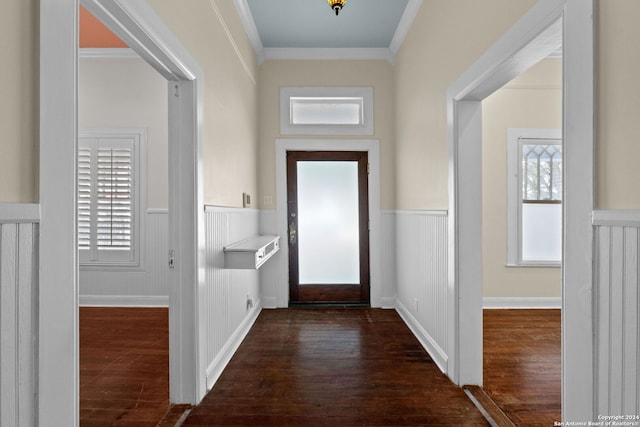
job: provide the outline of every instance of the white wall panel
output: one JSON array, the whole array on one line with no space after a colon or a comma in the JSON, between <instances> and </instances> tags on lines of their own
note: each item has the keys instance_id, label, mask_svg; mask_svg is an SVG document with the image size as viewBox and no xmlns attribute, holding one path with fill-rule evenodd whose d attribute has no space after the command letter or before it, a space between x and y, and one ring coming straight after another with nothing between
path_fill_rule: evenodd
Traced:
<instances>
[{"instance_id":1,"label":"white wall panel","mask_svg":"<svg viewBox=\"0 0 640 427\"><path fill-rule=\"evenodd\" d=\"M448 298L447 263L447 217L445 211L398 211L396 217L397 273L398 311L442 370L446 369L449 345L448 340L448 307L450 306Z\"/></svg>"},{"instance_id":2,"label":"white wall panel","mask_svg":"<svg viewBox=\"0 0 640 427\"><path fill-rule=\"evenodd\" d=\"M221 208L208 206L205 211L206 255L206 277L204 293L206 323L205 327L207 372L207 388L212 387L258 315L261 307L259 288L259 274L257 270L233 270L224 268L224 246L249 237L258 233L258 210L249 209ZM251 308L247 303L249 298L252 302ZM267 267L268 262L262 268Z\"/></svg>"},{"instance_id":3,"label":"white wall panel","mask_svg":"<svg viewBox=\"0 0 640 427\"><path fill-rule=\"evenodd\" d=\"M396 216L395 211L382 211L381 218L382 246L381 251L382 271L381 284L381 296L380 300L382 308L396 308L397 290L396 282L397 278L396 257Z\"/></svg>"},{"instance_id":4,"label":"white wall panel","mask_svg":"<svg viewBox=\"0 0 640 427\"><path fill-rule=\"evenodd\" d=\"M167 306L169 291L168 268L168 212L164 210L151 210L147 212L145 220L144 242L142 247L141 268L137 269L81 269L79 276L80 305L113 306Z\"/></svg>"},{"instance_id":5,"label":"white wall panel","mask_svg":"<svg viewBox=\"0 0 640 427\"><path fill-rule=\"evenodd\" d=\"M38 225L33 223L0 223L0 427L27 426L35 426L35 412L37 336L37 269L38 265L37 250L37 239Z\"/></svg>"},{"instance_id":6,"label":"white wall panel","mask_svg":"<svg viewBox=\"0 0 640 427\"><path fill-rule=\"evenodd\" d=\"M640 301L638 292L640 265L638 257L640 246L640 213L630 216L628 211L617 212L608 210L607 213L597 212L595 216L596 234L596 286L595 291L596 317L595 321L596 333L596 415L637 415L640 410L640 354L639 321Z\"/></svg>"}]
</instances>

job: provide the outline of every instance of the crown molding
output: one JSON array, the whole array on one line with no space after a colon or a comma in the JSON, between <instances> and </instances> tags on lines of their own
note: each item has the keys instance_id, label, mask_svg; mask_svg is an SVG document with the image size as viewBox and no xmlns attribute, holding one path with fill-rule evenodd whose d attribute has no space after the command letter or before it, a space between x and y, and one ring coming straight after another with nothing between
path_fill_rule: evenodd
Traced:
<instances>
[{"instance_id":1,"label":"crown molding","mask_svg":"<svg viewBox=\"0 0 640 427\"><path fill-rule=\"evenodd\" d=\"M409 0L404 12L397 27L389 47L391 55L390 63L395 61L395 56L403 43L406 36L413 23L414 20L422 4L422 0Z\"/></svg>"},{"instance_id":2,"label":"crown molding","mask_svg":"<svg viewBox=\"0 0 640 427\"><path fill-rule=\"evenodd\" d=\"M113 59L140 58L140 56L133 50L129 48L79 48L79 58L98 58L107 59L105 58Z\"/></svg>"},{"instance_id":3,"label":"crown molding","mask_svg":"<svg viewBox=\"0 0 640 427\"><path fill-rule=\"evenodd\" d=\"M264 61L264 48L253 17L248 4L246 0L234 0L234 4L239 14L242 23L255 53L258 65Z\"/></svg>"},{"instance_id":4,"label":"crown molding","mask_svg":"<svg viewBox=\"0 0 640 427\"><path fill-rule=\"evenodd\" d=\"M385 48L266 48L263 50L264 60L386 60L391 62L389 49Z\"/></svg>"}]
</instances>

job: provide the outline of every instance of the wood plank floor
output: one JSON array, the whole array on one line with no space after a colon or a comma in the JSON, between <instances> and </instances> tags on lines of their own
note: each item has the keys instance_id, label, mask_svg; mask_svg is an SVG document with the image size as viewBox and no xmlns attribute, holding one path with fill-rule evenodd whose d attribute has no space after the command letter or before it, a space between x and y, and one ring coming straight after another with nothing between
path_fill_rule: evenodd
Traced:
<instances>
[{"instance_id":1,"label":"wood plank floor","mask_svg":"<svg viewBox=\"0 0 640 427\"><path fill-rule=\"evenodd\" d=\"M341 309L323 309L265 309L214 387L184 422L185 426L415 426L436 425L479 426L489 425L461 389L454 386L429 357L395 311L363 308Z\"/></svg>"},{"instance_id":2,"label":"wood plank floor","mask_svg":"<svg viewBox=\"0 0 640 427\"><path fill-rule=\"evenodd\" d=\"M168 356L168 310L164 308L94 308L82 307L80 312L80 423L82 427L105 427L109 426L134 427L157 426L169 409Z\"/></svg>"},{"instance_id":3,"label":"wood plank floor","mask_svg":"<svg viewBox=\"0 0 640 427\"><path fill-rule=\"evenodd\" d=\"M561 416L561 310L484 310L484 388L487 393L517 426L552 426Z\"/></svg>"},{"instance_id":4,"label":"wood plank floor","mask_svg":"<svg viewBox=\"0 0 640 427\"><path fill-rule=\"evenodd\" d=\"M464 395L442 375L394 311L367 309L290 309L263 311L253 329L212 391L187 421L185 425L288 425L302 426L342 425L488 425ZM168 410L168 328L167 309L80 308L80 362L81 426L156 426ZM519 426L551 425L560 418L560 310L485 310L484 323L485 390L511 419Z\"/></svg>"}]
</instances>

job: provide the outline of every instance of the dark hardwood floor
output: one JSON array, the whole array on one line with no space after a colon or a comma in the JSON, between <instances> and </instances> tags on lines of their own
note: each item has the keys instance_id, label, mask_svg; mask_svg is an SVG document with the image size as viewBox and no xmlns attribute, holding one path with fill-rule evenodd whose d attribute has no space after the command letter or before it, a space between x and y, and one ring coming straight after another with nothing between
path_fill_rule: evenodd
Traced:
<instances>
[{"instance_id":1,"label":"dark hardwood floor","mask_svg":"<svg viewBox=\"0 0 640 427\"><path fill-rule=\"evenodd\" d=\"M169 409L168 356L168 310L164 308L94 308L82 307L80 311L80 421L81 427L104 427L111 426L134 427L156 426L163 418Z\"/></svg>"},{"instance_id":2,"label":"dark hardwood floor","mask_svg":"<svg viewBox=\"0 0 640 427\"><path fill-rule=\"evenodd\" d=\"M561 421L561 310L484 310L484 364L483 368L484 380L484 390L517 426L553 426L555 421Z\"/></svg>"},{"instance_id":3,"label":"dark hardwood floor","mask_svg":"<svg viewBox=\"0 0 640 427\"><path fill-rule=\"evenodd\" d=\"M439 425L476 426L489 425L460 388L454 386L429 357L395 311L363 308L327 309L265 309L214 387L184 422L185 426L396 426L432 426Z\"/></svg>"},{"instance_id":4,"label":"dark hardwood floor","mask_svg":"<svg viewBox=\"0 0 640 427\"><path fill-rule=\"evenodd\" d=\"M353 426L488 425L466 396L441 373L394 311L358 308L334 309L296 309L264 311L213 389L184 423L188 426ZM168 407L168 309L80 308L80 426L172 426L187 407ZM560 419L560 310L484 310L484 365L485 391L517 426L549 426Z\"/></svg>"}]
</instances>

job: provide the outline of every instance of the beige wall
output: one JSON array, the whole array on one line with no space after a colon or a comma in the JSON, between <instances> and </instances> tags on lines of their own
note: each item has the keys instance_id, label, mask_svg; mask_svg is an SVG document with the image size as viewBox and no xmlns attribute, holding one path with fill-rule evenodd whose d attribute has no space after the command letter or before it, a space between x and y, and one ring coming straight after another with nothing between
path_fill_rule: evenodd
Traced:
<instances>
[{"instance_id":1,"label":"beige wall","mask_svg":"<svg viewBox=\"0 0 640 427\"><path fill-rule=\"evenodd\" d=\"M237 207L242 206L242 193L257 194L256 178L257 174L257 97L255 56L232 1L226 0L189 0L188 4L171 0L148 0L151 5L203 69L205 89L204 110L204 187L206 204Z\"/></svg>"},{"instance_id":2,"label":"beige wall","mask_svg":"<svg viewBox=\"0 0 640 427\"><path fill-rule=\"evenodd\" d=\"M397 209L448 209L447 179L446 91L450 84L527 11L536 0L482 0L424 0L404 43L396 58L396 111Z\"/></svg>"},{"instance_id":3,"label":"beige wall","mask_svg":"<svg viewBox=\"0 0 640 427\"><path fill-rule=\"evenodd\" d=\"M381 162L381 204L383 209L394 209L395 179L394 108L393 68L388 61L346 61L332 60L330 61L266 61L259 68L259 164L259 185L260 207L266 209L275 209L275 190L276 186L275 171L275 139L280 138L300 139L305 138L332 139L345 139L354 137L334 136L280 136L280 87L299 87L364 86L373 87L374 105L374 135L357 137L363 139L376 139L380 140ZM273 196L273 205L264 205L264 196Z\"/></svg>"},{"instance_id":4,"label":"beige wall","mask_svg":"<svg viewBox=\"0 0 640 427\"><path fill-rule=\"evenodd\" d=\"M128 127L145 128L147 132L147 178L146 182L147 200L147 208L168 208L168 134L167 81L141 58L113 59L86 59L79 59L78 90L78 115L79 129L96 128L124 128Z\"/></svg>"},{"instance_id":5,"label":"beige wall","mask_svg":"<svg viewBox=\"0 0 640 427\"><path fill-rule=\"evenodd\" d=\"M506 267L507 225L507 128L562 128L562 59L547 59L538 64L484 100L482 104L483 112L483 194L483 289L485 297L561 297L561 268L538 268Z\"/></svg>"},{"instance_id":6,"label":"beige wall","mask_svg":"<svg viewBox=\"0 0 640 427\"><path fill-rule=\"evenodd\" d=\"M640 209L640 48L640 27L637 22L640 15L640 2L636 0L618 0L614 1L600 0L597 2L598 30L596 80L597 95L596 146L597 161L596 166L596 207L603 209Z\"/></svg>"},{"instance_id":7,"label":"beige wall","mask_svg":"<svg viewBox=\"0 0 640 427\"><path fill-rule=\"evenodd\" d=\"M2 62L0 69L0 80L2 84L0 90L0 171L0 202L37 203L39 199L37 178L38 162L38 56L38 22L37 18L39 1L35 0L11 0L2 2L2 13L0 13L0 55Z\"/></svg>"},{"instance_id":8,"label":"beige wall","mask_svg":"<svg viewBox=\"0 0 640 427\"><path fill-rule=\"evenodd\" d=\"M403 209L446 209L447 194L445 90L452 81L477 58L533 4L534 0L513 1L509 0L425 0L398 56L395 67L397 207ZM206 70L207 97L205 109L206 199L208 203L239 205L241 191L256 192L257 160L255 144L257 137L255 59L231 1L218 0L214 3L219 9L235 42L234 47L209 0L190 0L189 6L170 0L149 0L152 5ZM633 0L599 1L597 5L598 16L597 67L597 207L602 208L640 208L640 193L637 189L640 173L635 160L640 158L640 122L637 115L640 102L640 51L634 48L640 40L640 29L634 20L640 13L640 2ZM0 76L4 82L14 82L2 86L3 102L0 106L0 202L37 202L38 77L37 70L38 1L33 0L9 0L3 4L3 12L0 16L0 53L3 59ZM259 193L266 194L273 184L269 182Z\"/></svg>"}]
</instances>

